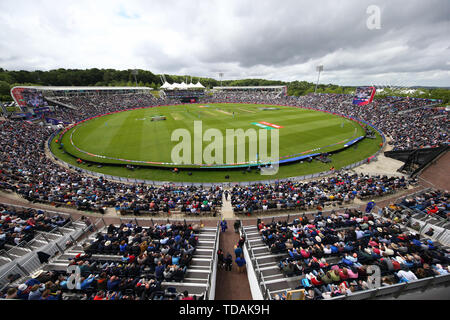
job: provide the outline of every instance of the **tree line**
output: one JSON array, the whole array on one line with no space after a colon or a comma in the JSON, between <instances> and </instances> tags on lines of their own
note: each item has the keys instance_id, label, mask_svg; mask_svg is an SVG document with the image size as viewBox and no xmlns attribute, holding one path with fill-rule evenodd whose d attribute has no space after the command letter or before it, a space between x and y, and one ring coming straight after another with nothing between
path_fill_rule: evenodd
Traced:
<instances>
[{"instance_id":1,"label":"tree line","mask_svg":"<svg viewBox=\"0 0 450 320\"><path fill-rule=\"evenodd\" d=\"M157 91L162 84L161 76L150 71L138 69L135 76L132 69L123 70L90 68L85 70L79 69L65 69L61 68L47 71L43 71L39 70L31 71L20 70L20 71L11 70L11 71L0 68L0 101L11 101L10 90L13 87L19 85L42 86L118 86L129 87L133 86L150 87ZM291 96L300 96L315 92L315 84L307 81L299 81L287 82L275 80L257 79L227 80L220 81L212 78L196 77L191 77L187 75L165 75L166 80L170 83L190 82L197 83L199 80L205 87L210 88L218 86L222 83L222 86L262 86L283 85L287 85L287 94ZM441 99L447 104L450 99L450 90L443 88L437 89L421 89L409 95L415 97ZM355 87L347 86L341 86L330 84L319 84L317 88L317 93L353 94L355 91ZM397 92L386 90L381 94L377 94L377 97L383 97L389 95L405 96L408 95L398 91Z\"/></svg>"},{"instance_id":2,"label":"tree line","mask_svg":"<svg viewBox=\"0 0 450 320\"><path fill-rule=\"evenodd\" d=\"M443 101L441 105L447 105L450 101L450 90L446 88L418 88L413 92L407 92L407 90L398 88L383 88L383 91L379 90L376 94L374 98L376 99L380 99L391 96L404 97L416 98L431 99L438 99Z\"/></svg>"}]
</instances>

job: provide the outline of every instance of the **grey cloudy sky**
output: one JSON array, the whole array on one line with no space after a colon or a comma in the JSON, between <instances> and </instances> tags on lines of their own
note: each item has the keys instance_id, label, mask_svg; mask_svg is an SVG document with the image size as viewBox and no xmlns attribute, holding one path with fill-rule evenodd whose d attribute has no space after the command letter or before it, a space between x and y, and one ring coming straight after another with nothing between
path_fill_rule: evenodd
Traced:
<instances>
[{"instance_id":1,"label":"grey cloudy sky","mask_svg":"<svg viewBox=\"0 0 450 320\"><path fill-rule=\"evenodd\" d=\"M218 72L224 72L224 79L261 78L290 81L297 80L316 81L315 67L321 63L325 66L320 82L345 85L372 84L402 86L424 85L437 86L450 86L450 1L446 0L348 0L344 1L328 0L303 1L299 0L232 0L190 0L146 1L84 0L68 1L0 0L0 66L9 70L46 70L58 68L114 68L118 69L139 68L159 73L200 76L218 78ZM370 17L366 9L371 5L379 6L381 15L381 29L368 29L366 22Z\"/></svg>"}]
</instances>

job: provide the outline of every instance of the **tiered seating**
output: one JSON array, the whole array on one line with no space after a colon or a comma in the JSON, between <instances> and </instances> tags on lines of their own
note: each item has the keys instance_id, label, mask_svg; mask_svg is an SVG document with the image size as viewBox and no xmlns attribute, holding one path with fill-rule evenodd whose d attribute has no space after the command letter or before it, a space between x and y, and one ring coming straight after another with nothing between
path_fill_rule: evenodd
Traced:
<instances>
[{"instance_id":1,"label":"tiered seating","mask_svg":"<svg viewBox=\"0 0 450 320\"><path fill-rule=\"evenodd\" d=\"M352 174L339 174L334 176L328 177L316 181L302 182L288 182L278 183L274 185L267 184L242 187L235 186L232 190L231 195L231 201L235 213L253 214L254 213L259 214L267 212L285 210L297 210L320 209L330 205L339 206L352 203L355 198L362 200L388 195L400 190L408 188L410 182L414 182L413 180L402 177L375 176Z\"/></svg>"},{"instance_id":2,"label":"tiered seating","mask_svg":"<svg viewBox=\"0 0 450 320\"><path fill-rule=\"evenodd\" d=\"M381 284L383 288L393 286L392 293L396 290L395 285L401 286L407 282L409 289L421 287L414 282L421 279L436 280L432 277L450 276L449 262L450 264L449 248L410 232L397 223L353 210L347 210L341 214L333 213L326 217L319 213L312 220L305 217L290 222L280 221L267 224L261 223L256 226L244 227L248 240L248 251L255 263L257 272L262 280L262 286L272 298L285 299L286 290L305 289L306 299L311 300L335 298L339 296L365 298L390 294L389 290L370 290L367 268L370 264L377 266L381 271Z\"/></svg>"},{"instance_id":3,"label":"tiered seating","mask_svg":"<svg viewBox=\"0 0 450 320\"><path fill-rule=\"evenodd\" d=\"M154 216L160 214L183 214L195 216L204 215L209 215L216 216L222 206L222 188L216 186L209 189L201 189L193 187L190 188L186 187L164 186L160 187L147 187L144 197L147 201L139 203L135 203L126 201L117 206L116 209L121 215L135 214L136 215L150 215Z\"/></svg>"},{"instance_id":4,"label":"tiered seating","mask_svg":"<svg viewBox=\"0 0 450 320\"><path fill-rule=\"evenodd\" d=\"M84 221L74 221L66 214L32 209L16 206L1 204L1 213L0 222L1 228L0 235L6 236L2 240L3 247L0 251L0 289L10 281L10 277L23 276L41 265L47 259L54 254L63 250L73 241L79 238L85 231L87 227Z\"/></svg>"},{"instance_id":5,"label":"tiered seating","mask_svg":"<svg viewBox=\"0 0 450 320\"><path fill-rule=\"evenodd\" d=\"M112 95L86 96L60 97L53 97L51 100L62 105L67 105L72 106L75 110L64 107L58 108L57 110L52 116L65 122L76 122L95 116L104 114L110 112L125 110L132 108L165 105L168 103L164 98L156 98L150 94L114 94ZM178 104L174 101L171 101L170 104Z\"/></svg>"},{"instance_id":6,"label":"tiered seating","mask_svg":"<svg viewBox=\"0 0 450 320\"><path fill-rule=\"evenodd\" d=\"M410 227L423 235L439 241L444 244L450 245L450 223L448 220L449 209L448 211L448 192L434 189L428 188L402 198L398 200L396 204L391 204L383 209L383 216L404 224Z\"/></svg>"},{"instance_id":7,"label":"tiered seating","mask_svg":"<svg viewBox=\"0 0 450 320\"><path fill-rule=\"evenodd\" d=\"M399 204L404 207L420 212L429 216L437 218L448 219L450 212L450 208L449 195L448 191L439 190L433 189L429 189L422 192L404 198Z\"/></svg>"},{"instance_id":8,"label":"tiered seating","mask_svg":"<svg viewBox=\"0 0 450 320\"><path fill-rule=\"evenodd\" d=\"M242 90L236 89L215 91L213 96L200 99L205 102L226 101L238 103L253 103L259 101L269 101L276 102L281 95L282 91L280 88L272 89L265 88L267 89L260 89Z\"/></svg>"},{"instance_id":9,"label":"tiered seating","mask_svg":"<svg viewBox=\"0 0 450 320\"><path fill-rule=\"evenodd\" d=\"M50 216L43 211L0 204L0 266L6 264L39 248L51 241L59 238L64 234L72 233L73 229L70 226L72 222L69 216L57 215Z\"/></svg>"},{"instance_id":10,"label":"tiered seating","mask_svg":"<svg viewBox=\"0 0 450 320\"><path fill-rule=\"evenodd\" d=\"M37 279L41 284L51 280L50 299L98 300L102 299L115 300L143 300L183 299L186 291L189 297L195 299L208 299L211 273L214 262L213 254L217 235L216 228L201 228L197 225L169 224L143 227L129 223L118 226L111 225L88 237L82 244L78 244L46 265L41 269ZM81 280L74 290L66 285L69 280L68 265L79 266ZM35 281L29 277L20 281L29 291ZM39 297L46 296L43 289ZM25 298L19 295L19 299Z\"/></svg>"},{"instance_id":11,"label":"tiered seating","mask_svg":"<svg viewBox=\"0 0 450 320\"><path fill-rule=\"evenodd\" d=\"M17 102L22 111L25 111L26 109L27 104L25 99L23 95L22 94L25 89L26 88L13 88L12 93L13 96Z\"/></svg>"},{"instance_id":12,"label":"tiered seating","mask_svg":"<svg viewBox=\"0 0 450 320\"><path fill-rule=\"evenodd\" d=\"M31 107L35 108L48 105L44 98L43 93L34 89L25 88L21 88L15 87L17 88L13 88L12 93L13 96L19 105L19 106L24 112L26 109L26 107Z\"/></svg>"}]
</instances>

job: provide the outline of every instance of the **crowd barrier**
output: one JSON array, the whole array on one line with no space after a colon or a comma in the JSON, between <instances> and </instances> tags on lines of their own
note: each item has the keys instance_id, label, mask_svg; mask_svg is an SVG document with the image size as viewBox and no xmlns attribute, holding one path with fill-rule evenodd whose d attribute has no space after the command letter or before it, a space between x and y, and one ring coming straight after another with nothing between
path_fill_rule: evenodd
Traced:
<instances>
[{"instance_id":1,"label":"crowd barrier","mask_svg":"<svg viewBox=\"0 0 450 320\"><path fill-rule=\"evenodd\" d=\"M220 223L218 221L216 229L216 234L214 246L212 254L213 256L212 261L210 265L210 271L208 275L207 286L205 292L205 300L214 300L215 298L216 283L217 273L217 252L219 244L220 227Z\"/></svg>"},{"instance_id":2,"label":"crowd barrier","mask_svg":"<svg viewBox=\"0 0 450 320\"><path fill-rule=\"evenodd\" d=\"M245 237L244 248L244 257L246 261L250 261L251 265L247 267L247 271L249 279L253 300L271 300L270 293L266 286L263 273L261 272L260 267L254 253L254 252L244 228L241 226L240 230L240 234ZM254 291L257 283L259 292ZM254 278L256 278L256 285L255 283Z\"/></svg>"}]
</instances>

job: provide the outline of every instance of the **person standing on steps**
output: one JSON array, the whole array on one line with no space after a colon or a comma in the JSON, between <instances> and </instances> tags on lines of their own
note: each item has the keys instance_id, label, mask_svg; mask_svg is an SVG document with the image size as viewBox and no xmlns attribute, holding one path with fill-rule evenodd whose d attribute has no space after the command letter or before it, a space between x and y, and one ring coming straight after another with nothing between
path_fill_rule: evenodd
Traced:
<instances>
[{"instance_id":1,"label":"person standing on steps","mask_svg":"<svg viewBox=\"0 0 450 320\"><path fill-rule=\"evenodd\" d=\"M225 194L225 198L228 202L228 199L229 193L227 189L224 194Z\"/></svg>"},{"instance_id":2,"label":"person standing on steps","mask_svg":"<svg viewBox=\"0 0 450 320\"><path fill-rule=\"evenodd\" d=\"M243 273L245 270L245 268L246 262L244 257L238 256L240 257L237 257L235 261L237 265L237 268L239 273Z\"/></svg>"},{"instance_id":3,"label":"person standing on steps","mask_svg":"<svg viewBox=\"0 0 450 320\"><path fill-rule=\"evenodd\" d=\"M221 224L220 222L221 230L222 232L226 232L227 227L227 223L225 219L222 219Z\"/></svg>"},{"instance_id":4,"label":"person standing on steps","mask_svg":"<svg viewBox=\"0 0 450 320\"><path fill-rule=\"evenodd\" d=\"M237 258L242 256L242 251L241 247L240 247L236 245L234 247L235 257Z\"/></svg>"},{"instance_id":5,"label":"person standing on steps","mask_svg":"<svg viewBox=\"0 0 450 320\"><path fill-rule=\"evenodd\" d=\"M222 249L219 248L217 252L218 258L218 267L221 269L223 269L225 265L224 254L222 250Z\"/></svg>"},{"instance_id":6,"label":"person standing on steps","mask_svg":"<svg viewBox=\"0 0 450 320\"><path fill-rule=\"evenodd\" d=\"M232 269L232 255L229 253L227 253L227 255L225 259L225 270L227 271L231 271Z\"/></svg>"},{"instance_id":7,"label":"person standing on steps","mask_svg":"<svg viewBox=\"0 0 450 320\"><path fill-rule=\"evenodd\" d=\"M239 229L241 225L240 220L236 220L234 223L234 227L235 233L239 233Z\"/></svg>"},{"instance_id":8,"label":"person standing on steps","mask_svg":"<svg viewBox=\"0 0 450 320\"><path fill-rule=\"evenodd\" d=\"M238 246L242 248L245 242L245 237L246 236L242 235L239 240L238 242Z\"/></svg>"},{"instance_id":9,"label":"person standing on steps","mask_svg":"<svg viewBox=\"0 0 450 320\"><path fill-rule=\"evenodd\" d=\"M366 213L371 213L372 210L375 206L376 205L374 200L371 200L371 201L367 203L366 210L365 208Z\"/></svg>"}]
</instances>

